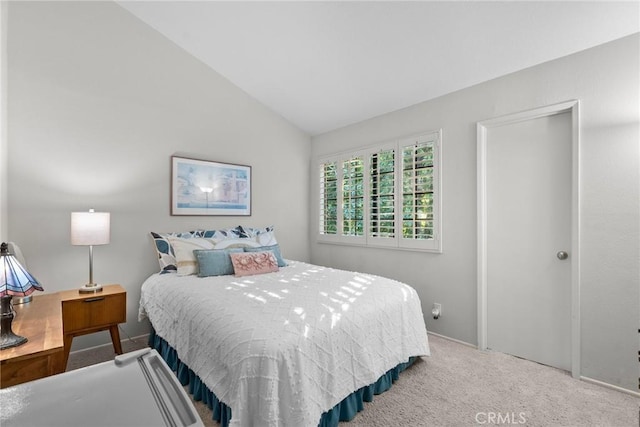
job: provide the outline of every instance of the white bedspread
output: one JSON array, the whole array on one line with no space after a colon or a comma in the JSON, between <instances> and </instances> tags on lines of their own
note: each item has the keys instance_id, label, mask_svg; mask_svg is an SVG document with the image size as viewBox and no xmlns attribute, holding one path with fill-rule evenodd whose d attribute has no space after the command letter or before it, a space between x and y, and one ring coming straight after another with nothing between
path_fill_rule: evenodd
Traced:
<instances>
[{"instance_id":1,"label":"white bedspread","mask_svg":"<svg viewBox=\"0 0 640 427\"><path fill-rule=\"evenodd\" d=\"M237 278L233 276L199 278L195 276L178 277L174 274L152 275L141 288L140 319L148 317L159 335L177 351L178 355L232 411L231 426L317 426L321 415L354 391L375 381L387 371L410 357L431 354L419 298L414 289L405 284L376 276L338 270L292 261L276 273Z\"/></svg>"}]
</instances>

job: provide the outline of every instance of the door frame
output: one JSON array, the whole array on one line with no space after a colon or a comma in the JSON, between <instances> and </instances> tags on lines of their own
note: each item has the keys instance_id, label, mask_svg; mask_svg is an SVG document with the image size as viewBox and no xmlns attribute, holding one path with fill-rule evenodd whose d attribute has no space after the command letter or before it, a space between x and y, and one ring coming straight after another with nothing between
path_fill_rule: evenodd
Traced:
<instances>
[{"instance_id":1,"label":"door frame","mask_svg":"<svg viewBox=\"0 0 640 427\"><path fill-rule=\"evenodd\" d=\"M571 373L574 378L580 378L581 359L580 330L580 216L579 208L580 196L580 162L579 149L580 143L579 120L579 100L571 100L565 102L477 122L477 208L478 220L477 227L478 231L477 238L477 327L478 349L487 350L488 323L487 288L488 284L487 271L487 129L568 112L571 116L572 159L571 206L571 246L570 250L571 272Z\"/></svg>"}]
</instances>

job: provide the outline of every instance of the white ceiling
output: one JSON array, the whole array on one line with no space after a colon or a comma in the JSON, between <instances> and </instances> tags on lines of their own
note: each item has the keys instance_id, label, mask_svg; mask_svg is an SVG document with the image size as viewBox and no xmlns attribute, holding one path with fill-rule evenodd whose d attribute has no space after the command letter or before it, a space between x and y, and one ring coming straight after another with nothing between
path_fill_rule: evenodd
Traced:
<instances>
[{"instance_id":1,"label":"white ceiling","mask_svg":"<svg viewBox=\"0 0 640 427\"><path fill-rule=\"evenodd\" d=\"M640 31L640 3L636 1L619 2L537 1L484 2L472 1L398 1L318 2L118 1L122 6L251 95L309 134L315 135L440 96L497 77L613 40Z\"/></svg>"}]
</instances>

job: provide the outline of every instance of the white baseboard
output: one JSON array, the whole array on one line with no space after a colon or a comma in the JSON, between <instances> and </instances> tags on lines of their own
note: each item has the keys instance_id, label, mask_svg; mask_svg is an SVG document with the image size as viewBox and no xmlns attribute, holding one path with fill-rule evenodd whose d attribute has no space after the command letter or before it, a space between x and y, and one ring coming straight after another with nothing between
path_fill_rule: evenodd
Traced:
<instances>
[{"instance_id":1,"label":"white baseboard","mask_svg":"<svg viewBox=\"0 0 640 427\"><path fill-rule=\"evenodd\" d=\"M71 350L70 354L75 354L84 352L99 348L108 346L110 347L113 345L111 341L107 343L90 347L78 350L72 351ZM127 337L125 340L121 339L121 342L132 340L144 339L145 341L143 342L147 342L149 334L144 334L139 336L133 337Z\"/></svg>"},{"instance_id":2,"label":"white baseboard","mask_svg":"<svg viewBox=\"0 0 640 427\"><path fill-rule=\"evenodd\" d=\"M597 380L587 377L582 376L579 378L583 381L597 385L630 395L636 397L640 397L640 393L611 384Z\"/></svg>"},{"instance_id":3,"label":"white baseboard","mask_svg":"<svg viewBox=\"0 0 640 427\"><path fill-rule=\"evenodd\" d=\"M454 342L470 347L476 349L478 348L477 345L471 344L466 342L443 335L428 331L428 335L431 335Z\"/></svg>"}]
</instances>

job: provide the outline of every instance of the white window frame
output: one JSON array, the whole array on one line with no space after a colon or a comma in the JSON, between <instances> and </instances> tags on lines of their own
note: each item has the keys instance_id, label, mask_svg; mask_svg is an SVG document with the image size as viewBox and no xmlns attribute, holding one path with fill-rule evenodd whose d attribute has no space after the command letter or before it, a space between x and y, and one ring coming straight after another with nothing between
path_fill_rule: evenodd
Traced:
<instances>
[{"instance_id":1,"label":"white window frame","mask_svg":"<svg viewBox=\"0 0 640 427\"><path fill-rule=\"evenodd\" d=\"M337 211L337 234L324 234L320 229L322 222L322 207L318 205L317 239L319 243L388 248L402 250L422 251L442 253L442 245L442 129L398 139L351 151L320 157L315 163L315 177L320 178L319 172L325 163L336 162L337 168L337 198L338 202ZM434 141L433 176L433 239L414 239L402 237L403 226L402 207L402 175L402 151L404 147L426 141ZM370 163L372 154L394 148L395 174L395 233L394 237L375 237L370 235L370 200L371 195L370 180ZM342 163L355 157L363 157L365 174L364 179L364 236L348 236L342 235L343 225ZM317 203L323 203L323 194L319 191ZM320 182L316 181L316 185L320 186Z\"/></svg>"}]
</instances>

